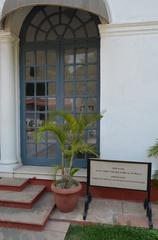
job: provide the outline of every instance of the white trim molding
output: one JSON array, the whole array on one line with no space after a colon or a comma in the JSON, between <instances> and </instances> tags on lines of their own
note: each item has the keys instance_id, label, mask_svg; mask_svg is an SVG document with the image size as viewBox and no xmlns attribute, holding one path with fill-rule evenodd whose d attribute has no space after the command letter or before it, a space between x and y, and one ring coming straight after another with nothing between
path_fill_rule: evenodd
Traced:
<instances>
[{"instance_id":1,"label":"white trim molding","mask_svg":"<svg viewBox=\"0 0 158 240\"><path fill-rule=\"evenodd\" d=\"M0 31L0 42L3 42L1 43L6 42L10 42L17 43L18 44L20 39L14 34L13 33L1 30Z\"/></svg>"},{"instance_id":2,"label":"white trim molding","mask_svg":"<svg viewBox=\"0 0 158 240\"><path fill-rule=\"evenodd\" d=\"M114 24L100 24L99 27L101 38L107 37L122 36L142 35L149 35L158 34L158 21L154 22L150 22L132 23Z\"/></svg>"}]
</instances>

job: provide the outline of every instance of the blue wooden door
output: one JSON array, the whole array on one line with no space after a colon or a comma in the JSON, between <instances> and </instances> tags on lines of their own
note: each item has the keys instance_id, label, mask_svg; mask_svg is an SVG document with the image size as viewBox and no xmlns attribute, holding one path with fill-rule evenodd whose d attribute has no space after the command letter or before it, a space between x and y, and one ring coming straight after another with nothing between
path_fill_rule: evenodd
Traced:
<instances>
[{"instance_id":1,"label":"blue wooden door","mask_svg":"<svg viewBox=\"0 0 158 240\"><path fill-rule=\"evenodd\" d=\"M38 144L35 140L37 131L43 122L49 120L53 111L58 110L63 110L74 114L78 114L82 111L88 114L99 112L99 40L96 36L91 38L87 36L94 34L94 30L89 30L88 25L86 30L83 19L79 26L76 21L79 20L79 16L84 12L71 10L65 8L39 7L32 10L25 22L21 32L21 55L20 59L21 63L21 144L22 160L25 165L48 166L59 163L61 155L60 149L52 133L46 133L44 138ZM98 124L85 132L85 137L88 142L97 146L99 151L99 124ZM96 26L96 17L88 13L84 15L86 24L92 24L93 27ZM76 157L75 165L81 167L86 167L85 156L80 155ZM55 25L53 25L55 21L59 22ZM62 23L63 20L68 23ZM42 29L43 23L45 27ZM73 24L73 18L75 19Z\"/></svg>"}]
</instances>

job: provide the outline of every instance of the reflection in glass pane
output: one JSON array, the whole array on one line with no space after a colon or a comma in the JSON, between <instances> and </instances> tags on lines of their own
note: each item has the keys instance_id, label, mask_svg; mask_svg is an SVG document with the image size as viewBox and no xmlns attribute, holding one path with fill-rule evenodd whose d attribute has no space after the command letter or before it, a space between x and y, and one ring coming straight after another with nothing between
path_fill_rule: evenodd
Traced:
<instances>
[{"instance_id":1,"label":"reflection in glass pane","mask_svg":"<svg viewBox=\"0 0 158 240\"><path fill-rule=\"evenodd\" d=\"M56 121L54 119L53 112L51 111L49 112L47 112L47 121Z\"/></svg>"},{"instance_id":2,"label":"reflection in glass pane","mask_svg":"<svg viewBox=\"0 0 158 240\"><path fill-rule=\"evenodd\" d=\"M96 63L97 61L97 50L94 48L90 49L88 49L88 63Z\"/></svg>"},{"instance_id":3,"label":"reflection in glass pane","mask_svg":"<svg viewBox=\"0 0 158 240\"><path fill-rule=\"evenodd\" d=\"M26 83L26 96L34 96L34 83Z\"/></svg>"},{"instance_id":4,"label":"reflection in glass pane","mask_svg":"<svg viewBox=\"0 0 158 240\"><path fill-rule=\"evenodd\" d=\"M36 36L36 40L38 41L42 41L46 40L46 33L42 31L38 31L37 35Z\"/></svg>"},{"instance_id":5,"label":"reflection in glass pane","mask_svg":"<svg viewBox=\"0 0 158 240\"><path fill-rule=\"evenodd\" d=\"M83 28L79 28L75 33L76 34L76 38L80 39L81 38L86 38L86 33Z\"/></svg>"},{"instance_id":6,"label":"reflection in glass pane","mask_svg":"<svg viewBox=\"0 0 158 240\"><path fill-rule=\"evenodd\" d=\"M80 83L76 83L76 95L79 96L85 96L86 94L86 83L84 82L78 82Z\"/></svg>"},{"instance_id":7,"label":"reflection in glass pane","mask_svg":"<svg viewBox=\"0 0 158 240\"><path fill-rule=\"evenodd\" d=\"M55 65L56 63L56 51L52 50L48 50L47 53L47 64L51 65Z\"/></svg>"},{"instance_id":8,"label":"reflection in glass pane","mask_svg":"<svg viewBox=\"0 0 158 240\"><path fill-rule=\"evenodd\" d=\"M90 144L95 145L96 143L96 130L92 129L94 130L88 130L87 143Z\"/></svg>"},{"instance_id":9,"label":"reflection in glass pane","mask_svg":"<svg viewBox=\"0 0 158 240\"><path fill-rule=\"evenodd\" d=\"M57 36L55 32L52 30L51 30L48 35L47 38L47 40L56 40Z\"/></svg>"},{"instance_id":10,"label":"reflection in glass pane","mask_svg":"<svg viewBox=\"0 0 158 240\"><path fill-rule=\"evenodd\" d=\"M45 111L46 101L46 99L42 98L37 98L36 101L36 110L39 111Z\"/></svg>"},{"instance_id":11,"label":"reflection in glass pane","mask_svg":"<svg viewBox=\"0 0 158 240\"><path fill-rule=\"evenodd\" d=\"M27 150L27 158L29 159L37 157L36 156L36 145L32 143L33 144L27 144L26 148Z\"/></svg>"},{"instance_id":12,"label":"reflection in glass pane","mask_svg":"<svg viewBox=\"0 0 158 240\"><path fill-rule=\"evenodd\" d=\"M86 60L86 56L85 49L78 49L76 52L76 61L77 65L79 62L80 64L83 63L84 64Z\"/></svg>"},{"instance_id":13,"label":"reflection in glass pane","mask_svg":"<svg viewBox=\"0 0 158 240\"><path fill-rule=\"evenodd\" d=\"M78 113L82 112L86 112L86 110L85 99L81 98L76 98L76 112Z\"/></svg>"},{"instance_id":14,"label":"reflection in glass pane","mask_svg":"<svg viewBox=\"0 0 158 240\"><path fill-rule=\"evenodd\" d=\"M74 38L74 36L72 30L68 29L67 29L64 35L65 40L66 39L70 39Z\"/></svg>"},{"instance_id":15,"label":"reflection in glass pane","mask_svg":"<svg viewBox=\"0 0 158 240\"><path fill-rule=\"evenodd\" d=\"M56 66L50 66L52 67L47 67L47 80L56 80Z\"/></svg>"},{"instance_id":16,"label":"reflection in glass pane","mask_svg":"<svg viewBox=\"0 0 158 240\"><path fill-rule=\"evenodd\" d=\"M37 83L36 86L36 96L45 96L45 83Z\"/></svg>"},{"instance_id":17,"label":"reflection in glass pane","mask_svg":"<svg viewBox=\"0 0 158 240\"><path fill-rule=\"evenodd\" d=\"M48 101L48 111L51 111L56 110L56 98L49 98Z\"/></svg>"},{"instance_id":18,"label":"reflection in glass pane","mask_svg":"<svg viewBox=\"0 0 158 240\"><path fill-rule=\"evenodd\" d=\"M48 144L48 158L51 159L55 159L57 157L56 154L56 144Z\"/></svg>"},{"instance_id":19,"label":"reflection in glass pane","mask_svg":"<svg viewBox=\"0 0 158 240\"><path fill-rule=\"evenodd\" d=\"M69 18L70 17L65 14L62 14L61 18L61 22L64 24L68 24L70 20Z\"/></svg>"},{"instance_id":20,"label":"reflection in glass pane","mask_svg":"<svg viewBox=\"0 0 158 240\"><path fill-rule=\"evenodd\" d=\"M65 82L64 87L64 92L65 96L70 97L73 95L73 86L72 82Z\"/></svg>"},{"instance_id":21,"label":"reflection in glass pane","mask_svg":"<svg viewBox=\"0 0 158 240\"><path fill-rule=\"evenodd\" d=\"M70 27L75 30L76 29L80 26L81 26L81 22L75 17L74 17L70 24Z\"/></svg>"},{"instance_id":22,"label":"reflection in glass pane","mask_svg":"<svg viewBox=\"0 0 158 240\"><path fill-rule=\"evenodd\" d=\"M35 99L33 98L27 98L26 101L26 111L35 111Z\"/></svg>"},{"instance_id":23,"label":"reflection in glass pane","mask_svg":"<svg viewBox=\"0 0 158 240\"><path fill-rule=\"evenodd\" d=\"M26 132L26 137L27 143L35 143L36 142L35 139L35 135L36 137L35 133L35 129L27 129Z\"/></svg>"},{"instance_id":24,"label":"reflection in glass pane","mask_svg":"<svg viewBox=\"0 0 158 240\"><path fill-rule=\"evenodd\" d=\"M65 111L69 112L73 112L73 107L74 103L73 105L74 101L73 98L65 98L64 101L64 107Z\"/></svg>"},{"instance_id":25,"label":"reflection in glass pane","mask_svg":"<svg viewBox=\"0 0 158 240\"><path fill-rule=\"evenodd\" d=\"M65 75L64 73L65 77L65 81L72 81L74 77L74 70L73 66L65 66Z\"/></svg>"},{"instance_id":26,"label":"reflection in glass pane","mask_svg":"<svg viewBox=\"0 0 158 240\"><path fill-rule=\"evenodd\" d=\"M48 143L56 143L56 140L54 134L51 132L47 132L47 139Z\"/></svg>"},{"instance_id":27,"label":"reflection in glass pane","mask_svg":"<svg viewBox=\"0 0 158 240\"><path fill-rule=\"evenodd\" d=\"M54 15L54 16L50 18L50 20L53 26L59 24L59 15L55 14L57 15Z\"/></svg>"},{"instance_id":28,"label":"reflection in glass pane","mask_svg":"<svg viewBox=\"0 0 158 240\"><path fill-rule=\"evenodd\" d=\"M44 144L37 144L37 158L46 158L47 156L47 152L46 145Z\"/></svg>"},{"instance_id":29,"label":"reflection in glass pane","mask_svg":"<svg viewBox=\"0 0 158 240\"><path fill-rule=\"evenodd\" d=\"M81 81L82 80L86 79L85 78L85 65L77 65L76 68L76 79Z\"/></svg>"},{"instance_id":30,"label":"reflection in glass pane","mask_svg":"<svg viewBox=\"0 0 158 240\"><path fill-rule=\"evenodd\" d=\"M45 17L44 13L41 11L39 11L34 17L31 23L36 26L40 26L39 25Z\"/></svg>"},{"instance_id":31,"label":"reflection in glass pane","mask_svg":"<svg viewBox=\"0 0 158 240\"><path fill-rule=\"evenodd\" d=\"M88 81L88 96L91 97L95 97L97 94L97 85L96 81Z\"/></svg>"},{"instance_id":32,"label":"reflection in glass pane","mask_svg":"<svg viewBox=\"0 0 158 240\"><path fill-rule=\"evenodd\" d=\"M47 96L55 96L56 94L56 83L55 82L51 83L53 82L49 83L47 83Z\"/></svg>"},{"instance_id":33,"label":"reflection in glass pane","mask_svg":"<svg viewBox=\"0 0 158 240\"><path fill-rule=\"evenodd\" d=\"M36 33L36 28L35 28L31 26L28 28L28 30L26 34L26 39L27 43L29 41L33 42L31 41L34 41L35 31Z\"/></svg>"},{"instance_id":34,"label":"reflection in glass pane","mask_svg":"<svg viewBox=\"0 0 158 240\"><path fill-rule=\"evenodd\" d=\"M96 112L96 98L89 98L87 101L87 112Z\"/></svg>"},{"instance_id":35,"label":"reflection in glass pane","mask_svg":"<svg viewBox=\"0 0 158 240\"><path fill-rule=\"evenodd\" d=\"M36 67L36 80L40 80L41 81L45 80L45 69L42 67Z\"/></svg>"},{"instance_id":36,"label":"reflection in glass pane","mask_svg":"<svg viewBox=\"0 0 158 240\"><path fill-rule=\"evenodd\" d=\"M73 64L74 62L74 50L65 50L64 60L65 64Z\"/></svg>"},{"instance_id":37,"label":"reflection in glass pane","mask_svg":"<svg viewBox=\"0 0 158 240\"><path fill-rule=\"evenodd\" d=\"M43 133L42 137L39 141L38 139L38 144L46 144L47 142L47 133ZM37 141L36 142L37 144Z\"/></svg>"},{"instance_id":38,"label":"reflection in glass pane","mask_svg":"<svg viewBox=\"0 0 158 240\"><path fill-rule=\"evenodd\" d=\"M36 115L37 119L36 122L36 126L37 128L41 127L45 120L45 113L37 113Z\"/></svg>"},{"instance_id":39,"label":"reflection in glass pane","mask_svg":"<svg viewBox=\"0 0 158 240\"><path fill-rule=\"evenodd\" d=\"M88 65L88 79L91 80L97 80L97 69L96 65Z\"/></svg>"},{"instance_id":40,"label":"reflection in glass pane","mask_svg":"<svg viewBox=\"0 0 158 240\"><path fill-rule=\"evenodd\" d=\"M46 62L46 58L45 60L46 55L45 57L45 51L37 51L36 54L36 61L37 65L44 65Z\"/></svg>"},{"instance_id":41,"label":"reflection in glass pane","mask_svg":"<svg viewBox=\"0 0 158 240\"><path fill-rule=\"evenodd\" d=\"M36 116L37 122L36 121L37 127L42 125L42 124L46 119L46 117L45 112L36 112Z\"/></svg>"},{"instance_id":42,"label":"reflection in glass pane","mask_svg":"<svg viewBox=\"0 0 158 240\"><path fill-rule=\"evenodd\" d=\"M29 81L34 80L35 74L35 68L33 67L27 67L26 70L26 81Z\"/></svg>"},{"instance_id":43,"label":"reflection in glass pane","mask_svg":"<svg viewBox=\"0 0 158 240\"><path fill-rule=\"evenodd\" d=\"M26 118L25 116L26 122L26 126L27 130L28 128L32 128L36 127L35 116L35 114L33 113L26 112Z\"/></svg>"},{"instance_id":44,"label":"reflection in glass pane","mask_svg":"<svg viewBox=\"0 0 158 240\"><path fill-rule=\"evenodd\" d=\"M46 31L50 31L48 30L52 27L51 26L48 20L45 20L40 27L42 30L48 32Z\"/></svg>"},{"instance_id":45,"label":"reflection in glass pane","mask_svg":"<svg viewBox=\"0 0 158 240\"><path fill-rule=\"evenodd\" d=\"M26 65L34 65L35 63L35 56L34 52L30 51L32 52L26 52Z\"/></svg>"},{"instance_id":46,"label":"reflection in glass pane","mask_svg":"<svg viewBox=\"0 0 158 240\"><path fill-rule=\"evenodd\" d=\"M63 34L65 30L65 26L64 25L60 25L55 28L57 33L59 36L63 35Z\"/></svg>"}]
</instances>

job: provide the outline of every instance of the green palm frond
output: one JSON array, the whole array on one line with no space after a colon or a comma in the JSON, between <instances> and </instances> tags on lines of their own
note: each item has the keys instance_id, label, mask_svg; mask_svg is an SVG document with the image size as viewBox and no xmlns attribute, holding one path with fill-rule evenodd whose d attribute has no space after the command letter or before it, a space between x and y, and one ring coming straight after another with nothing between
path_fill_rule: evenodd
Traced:
<instances>
[{"instance_id":1,"label":"green palm frond","mask_svg":"<svg viewBox=\"0 0 158 240\"><path fill-rule=\"evenodd\" d=\"M67 133L68 132L64 131L63 125L60 125L53 122L47 122L46 124L39 128L39 129L37 133L38 138L41 138L42 134L46 132L50 132L54 133L54 136L59 143L60 144L63 146L65 144L67 137Z\"/></svg>"},{"instance_id":2,"label":"green palm frond","mask_svg":"<svg viewBox=\"0 0 158 240\"><path fill-rule=\"evenodd\" d=\"M102 118L102 115L100 114L85 114L81 113L80 115L76 117L76 128L77 128L79 133L83 133L85 130L86 129L93 126L96 122Z\"/></svg>"},{"instance_id":3,"label":"green palm frond","mask_svg":"<svg viewBox=\"0 0 158 240\"><path fill-rule=\"evenodd\" d=\"M150 157L154 157L158 158L158 138L157 141L155 144L154 146L153 144L153 146L149 148L148 153L149 158Z\"/></svg>"},{"instance_id":4,"label":"green palm frond","mask_svg":"<svg viewBox=\"0 0 158 240\"><path fill-rule=\"evenodd\" d=\"M56 180L57 172L62 168L60 166L56 165L52 167L52 174L54 178L54 180Z\"/></svg>"},{"instance_id":5,"label":"green palm frond","mask_svg":"<svg viewBox=\"0 0 158 240\"><path fill-rule=\"evenodd\" d=\"M77 168L72 168L70 171L70 176L72 177L81 169Z\"/></svg>"}]
</instances>

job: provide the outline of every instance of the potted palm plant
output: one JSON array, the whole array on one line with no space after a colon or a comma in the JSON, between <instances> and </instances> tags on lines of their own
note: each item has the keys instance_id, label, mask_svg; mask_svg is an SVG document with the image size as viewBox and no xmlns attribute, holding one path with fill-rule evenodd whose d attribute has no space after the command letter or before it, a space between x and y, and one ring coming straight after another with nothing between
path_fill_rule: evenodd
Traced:
<instances>
[{"instance_id":1,"label":"potted palm plant","mask_svg":"<svg viewBox=\"0 0 158 240\"><path fill-rule=\"evenodd\" d=\"M84 114L82 113L78 115L73 115L73 114L60 111L61 112L56 112L52 114L53 117L51 121L47 122L42 126L40 128L38 132L38 136L42 137L45 132L52 132L59 144L61 151L61 161L60 165L53 167L53 175L55 176L55 180L52 185L52 189L54 193L55 197L56 206L63 212L68 212L72 211L75 207L78 201L79 195L81 188L81 184L72 178L79 169L73 167L75 158L78 153L85 154L91 154L97 156L95 147L87 143L84 136L86 129L93 126L96 122L102 118L102 114ZM57 171L61 171L61 179L56 179ZM58 123L54 120L59 117L61 121Z\"/></svg>"}]
</instances>

